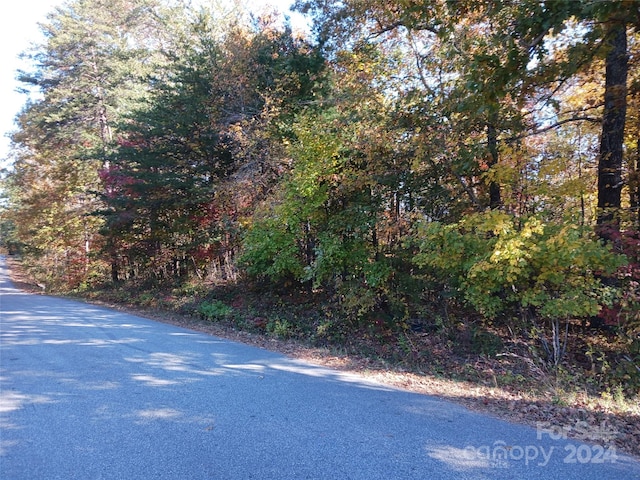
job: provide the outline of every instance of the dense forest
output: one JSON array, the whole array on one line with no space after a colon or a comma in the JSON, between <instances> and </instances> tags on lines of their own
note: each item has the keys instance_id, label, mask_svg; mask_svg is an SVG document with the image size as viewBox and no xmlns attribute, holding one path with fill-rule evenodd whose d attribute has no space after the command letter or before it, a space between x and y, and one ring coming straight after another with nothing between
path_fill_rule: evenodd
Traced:
<instances>
[{"instance_id":1,"label":"dense forest","mask_svg":"<svg viewBox=\"0 0 640 480\"><path fill-rule=\"evenodd\" d=\"M33 69L17 72L30 98L16 119L11 167L2 177L1 231L3 244L48 291L85 293L98 289L131 292L173 292L188 307L208 318L231 316L236 305L215 294L228 288L285 298L301 296L318 306L313 322L293 318L268 323L271 330L334 341L365 334L417 358L423 354L409 339L408 333L445 332L454 344L466 342L484 356L505 352L497 331L527 345L526 354L547 370L562 366L571 337L579 351L597 331L615 337L617 350L599 364L592 346L585 354L607 379L631 395L640 391L640 7L637 1L441 0L299 0L294 7L309 18L311 33L297 32L278 11L251 16L238 3L196 8L170 0L69 0L42 23L43 41L25 53Z\"/></svg>"}]
</instances>

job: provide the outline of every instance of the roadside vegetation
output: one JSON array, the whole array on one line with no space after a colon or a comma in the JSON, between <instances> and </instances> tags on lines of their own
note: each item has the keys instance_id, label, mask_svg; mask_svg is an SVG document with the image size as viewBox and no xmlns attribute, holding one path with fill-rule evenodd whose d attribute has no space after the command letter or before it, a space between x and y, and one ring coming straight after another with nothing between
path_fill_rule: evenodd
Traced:
<instances>
[{"instance_id":1,"label":"roadside vegetation","mask_svg":"<svg viewBox=\"0 0 640 480\"><path fill-rule=\"evenodd\" d=\"M198 8L161 0L72 0L53 12L42 27L44 39L25 54L34 68L18 74L32 97L17 118L12 167L2 175L3 200L0 206L0 242L17 259L13 273L38 289L134 309L161 319L277 349L340 368L356 370L404 387L447 397L524 422L613 429L612 441L621 449L640 455L640 85L638 62L640 7L636 2L405 2L299 1L297 7L311 22L312 32L297 32L275 11L251 17L241 5Z\"/></svg>"}]
</instances>

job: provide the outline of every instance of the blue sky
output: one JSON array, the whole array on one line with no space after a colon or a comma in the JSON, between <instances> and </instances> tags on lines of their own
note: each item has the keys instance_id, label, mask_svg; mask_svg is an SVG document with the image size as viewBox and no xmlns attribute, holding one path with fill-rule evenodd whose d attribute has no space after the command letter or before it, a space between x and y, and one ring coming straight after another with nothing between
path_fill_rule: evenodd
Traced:
<instances>
[{"instance_id":1,"label":"blue sky","mask_svg":"<svg viewBox=\"0 0 640 480\"><path fill-rule=\"evenodd\" d=\"M19 54L28 49L30 44L41 39L38 23L46 20L46 15L56 7L65 4L64 0L18 0L5 3L2 8L4 13L0 17L0 64L2 68L0 72L0 168L10 165L8 160L10 143L7 134L16 128L13 121L26 101L26 97L16 92L18 85L15 79L17 69L26 67L18 59ZM249 4L259 10L268 5L272 5L285 12L293 0L250 0Z\"/></svg>"},{"instance_id":2,"label":"blue sky","mask_svg":"<svg viewBox=\"0 0 640 480\"><path fill-rule=\"evenodd\" d=\"M15 80L16 70L22 66L17 56L29 47L30 43L39 38L38 22L44 21L47 13L53 9L55 5L62 4L62 0L20 0L15 2L7 2L3 7L3 14L0 18L0 64L2 68L0 72L0 98L2 99L0 111L0 132L2 136L0 140L0 161L4 166L9 148L9 139L5 136L14 128L13 119L25 103L26 98L15 91L19 84Z\"/></svg>"}]
</instances>

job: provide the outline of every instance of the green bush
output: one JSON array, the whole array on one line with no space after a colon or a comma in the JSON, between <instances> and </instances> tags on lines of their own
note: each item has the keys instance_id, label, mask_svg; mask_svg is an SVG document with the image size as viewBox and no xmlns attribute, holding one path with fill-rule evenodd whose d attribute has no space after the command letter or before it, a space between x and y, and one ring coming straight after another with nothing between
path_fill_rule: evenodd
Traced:
<instances>
[{"instance_id":1,"label":"green bush","mask_svg":"<svg viewBox=\"0 0 640 480\"><path fill-rule=\"evenodd\" d=\"M266 329L268 333L276 337L283 339L287 339L293 337L295 333L296 329L293 323L286 319L280 319L278 318L270 320L267 324Z\"/></svg>"},{"instance_id":2,"label":"green bush","mask_svg":"<svg viewBox=\"0 0 640 480\"><path fill-rule=\"evenodd\" d=\"M624 388L630 396L638 396L640 391L640 337L634 338L627 338L627 352L620 358L616 367L611 376L612 380L624 386Z\"/></svg>"},{"instance_id":3,"label":"green bush","mask_svg":"<svg viewBox=\"0 0 640 480\"><path fill-rule=\"evenodd\" d=\"M428 223L419 229L419 252L415 259L416 264L424 268L434 276L442 278L443 288L453 292L453 296L471 306L486 319L512 319L519 316L532 323L548 362L555 367L559 366L567 347L569 319L596 317L604 305L610 304L619 293L615 287L603 285L600 277L611 273L626 261L624 256L615 254L589 231L572 224L545 224L540 218L533 216L525 220L497 211L468 216L457 224Z\"/></svg>"},{"instance_id":4,"label":"green bush","mask_svg":"<svg viewBox=\"0 0 640 480\"><path fill-rule=\"evenodd\" d=\"M277 216L273 218L259 219L248 230L243 240L243 249L239 261L249 275L258 278L267 278L273 281L300 280L304 273L304 268L300 258L300 251L297 243L296 234L285 220Z\"/></svg>"},{"instance_id":5,"label":"green bush","mask_svg":"<svg viewBox=\"0 0 640 480\"><path fill-rule=\"evenodd\" d=\"M202 318L213 321L220 320L227 320L233 317L235 312L233 308L221 301L217 300L213 302L203 302L199 305L197 310Z\"/></svg>"},{"instance_id":6,"label":"green bush","mask_svg":"<svg viewBox=\"0 0 640 480\"><path fill-rule=\"evenodd\" d=\"M471 305L486 318L495 318L503 314L510 315L533 310L538 318L549 319L587 318L598 314L599 310L612 296L612 287L604 287L598 276L611 273L624 262L624 257L612 253L610 249L583 229L571 224L547 225L534 216L519 225L520 220L502 212L492 211L471 216L457 224L447 225L432 223L422 226L419 232L419 252L415 259L416 264L445 279L457 296Z\"/></svg>"}]
</instances>

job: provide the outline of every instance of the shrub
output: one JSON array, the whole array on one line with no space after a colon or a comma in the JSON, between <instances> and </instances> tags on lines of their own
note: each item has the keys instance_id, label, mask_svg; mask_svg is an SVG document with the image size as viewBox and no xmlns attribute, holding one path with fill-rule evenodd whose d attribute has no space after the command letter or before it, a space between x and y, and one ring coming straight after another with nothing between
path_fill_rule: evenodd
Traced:
<instances>
[{"instance_id":1,"label":"shrub","mask_svg":"<svg viewBox=\"0 0 640 480\"><path fill-rule=\"evenodd\" d=\"M555 364L559 364L564 348L560 337L565 329L559 323L574 318L588 318L598 314L603 305L609 303L616 292L614 287L602 285L601 275L608 275L625 263L623 256L615 254L591 233L573 224L546 224L534 216L524 221L502 212L492 211L470 216L456 224L448 225L433 223L422 226L419 232L419 252L415 259L417 265L431 270L433 274L445 278L457 297L466 302L485 317L491 319L499 317L510 318L518 314L543 321L551 330L551 345L547 352ZM544 346L545 335L541 334Z\"/></svg>"},{"instance_id":2,"label":"shrub","mask_svg":"<svg viewBox=\"0 0 640 480\"><path fill-rule=\"evenodd\" d=\"M617 249L627 257L628 262L618 267L613 277L620 289L620 294L612 306L603 309L600 315L606 324L619 327L632 338L640 338L640 231L619 231L607 232Z\"/></svg>"},{"instance_id":3,"label":"shrub","mask_svg":"<svg viewBox=\"0 0 640 480\"><path fill-rule=\"evenodd\" d=\"M420 230L420 251L415 260L419 266L430 268L447 279L455 288L458 294L487 318L494 318L503 313L532 307L540 318L579 318L597 315L609 292L600 280L599 275L608 274L624 263L623 257L615 254L605 245L575 225L546 225L536 217L530 218L519 228L516 219L504 213L492 212L470 216L467 220L452 225L430 224Z\"/></svg>"},{"instance_id":4,"label":"shrub","mask_svg":"<svg viewBox=\"0 0 640 480\"><path fill-rule=\"evenodd\" d=\"M221 301L217 300L213 302L203 302L199 305L197 310L201 317L205 319L213 321L218 320L227 320L232 318L235 312L233 308L227 305Z\"/></svg>"},{"instance_id":5,"label":"shrub","mask_svg":"<svg viewBox=\"0 0 640 480\"><path fill-rule=\"evenodd\" d=\"M621 356L613 374L614 379L624 384L630 392L640 392L640 230L631 230L623 231L615 230L607 232L617 249L626 255L628 263L619 267L613 276L613 281L617 283L619 290L619 294L611 306L606 307L599 313L605 324L616 327L626 351Z\"/></svg>"},{"instance_id":6,"label":"shrub","mask_svg":"<svg viewBox=\"0 0 640 480\"><path fill-rule=\"evenodd\" d=\"M297 243L296 234L284 219L275 216L274 218L260 219L248 229L243 241L243 249L239 262L250 276L260 278L267 278L277 282L291 279L300 280L304 272L304 268L300 258L300 253Z\"/></svg>"},{"instance_id":7,"label":"shrub","mask_svg":"<svg viewBox=\"0 0 640 480\"><path fill-rule=\"evenodd\" d=\"M266 329L268 333L278 338L283 339L287 339L293 337L296 329L294 324L289 321L290 320L277 318L269 321L266 326Z\"/></svg>"}]
</instances>

